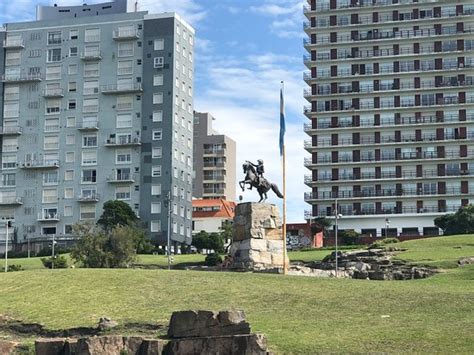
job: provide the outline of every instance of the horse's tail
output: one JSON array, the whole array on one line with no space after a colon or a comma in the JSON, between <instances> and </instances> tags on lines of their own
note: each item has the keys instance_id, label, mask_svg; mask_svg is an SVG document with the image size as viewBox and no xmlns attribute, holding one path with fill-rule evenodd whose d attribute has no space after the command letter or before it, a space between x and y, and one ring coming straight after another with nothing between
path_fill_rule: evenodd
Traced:
<instances>
[{"instance_id":1,"label":"horse's tail","mask_svg":"<svg viewBox=\"0 0 474 355\"><path fill-rule=\"evenodd\" d=\"M272 183L271 186L272 191L278 196L276 197L283 198L283 196L281 192L279 191L278 186L274 183Z\"/></svg>"}]
</instances>

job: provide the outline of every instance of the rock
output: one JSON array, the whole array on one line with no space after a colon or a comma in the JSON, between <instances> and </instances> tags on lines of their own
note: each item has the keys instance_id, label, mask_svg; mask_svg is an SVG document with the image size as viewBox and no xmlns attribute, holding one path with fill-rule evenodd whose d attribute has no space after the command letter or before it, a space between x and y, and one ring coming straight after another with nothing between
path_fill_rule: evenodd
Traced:
<instances>
[{"instance_id":1,"label":"rock","mask_svg":"<svg viewBox=\"0 0 474 355\"><path fill-rule=\"evenodd\" d=\"M218 354L239 355L243 354L248 355L268 355L266 338L262 335L256 334L250 334L246 335L240 335L198 338L172 340L164 348L163 354L168 355L195 354Z\"/></svg>"},{"instance_id":2,"label":"rock","mask_svg":"<svg viewBox=\"0 0 474 355\"><path fill-rule=\"evenodd\" d=\"M243 334L250 334L250 327L249 323L245 321L245 315L243 311L228 311L217 313L209 311L180 311L172 314L167 335L172 338L215 336Z\"/></svg>"},{"instance_id":3,"label":"rock","mask_svg":"<svg viewBox=\"0 0 474 355\"><path fill-rule=\"evenodd\" d=\"M458 265L463 266L463 265L474 264L474 256L470 256L472 257L464 257L458 260Z\"/></svg>"},{"instance_id":4,"label":"rock","mask_svg":"<svg viewBox=\"0 0 474 355\"><path fill-rule=\"evenodd\" d=\"M98 324L98 327L100 331L108 330L114 328L118 326L118 323L110 318L108 317L101 317Z\"/></svg>"},{"instance_id":5,"label":"rock","mask_svg":"<svg viewBox=\"0 0 474 355\"><path fill-rule=\"evenodd\" d=\"M18 343L11 341L1 340L0 343L0 354L5 355L9 355L14 353L16 346L17 348Z\"/></svg>"},{"instance_id":6,"label":"rock","mask_svg":"<svg viewBox=\"0 0 474 355\"><path fill-rule=\"evenodd\" d=\"M63 355L64 351L66 340L65 338L40 338L35 340L35 355Z\"/></svg>"},{"instance_id":7,"label":"rock","mask_svg":"<svg viewBox=\"0 0 474 355\"><path fill-rule=\"evenodd\" d=\"M77 351L77 349L78 339L68 338L65 343L64 350L64 355L76 355Z\"/></svg>"},{"instance_id":8,"label":"rock","mask_svg":"<svg viewBox=\"0 0 474 355\"><path fill-rule=\"evenodd\" d=\"M144 339L141 346L139 355L161 355L163 351L163 347L164 342L162 340L150 339Z\"/></svg>"}]
</instances>

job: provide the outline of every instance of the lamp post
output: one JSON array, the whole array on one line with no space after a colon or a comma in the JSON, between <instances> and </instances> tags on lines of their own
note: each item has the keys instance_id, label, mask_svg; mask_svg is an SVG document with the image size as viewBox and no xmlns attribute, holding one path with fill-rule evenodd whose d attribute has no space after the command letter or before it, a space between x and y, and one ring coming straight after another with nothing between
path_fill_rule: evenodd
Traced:
<instances>
[{"instance_id":1,"label":"lamp post","mask_svg":"<svg viewBox=\"0 0 474 355\"><path fill-rule=\"evenodd\" d=\"M388 236L388 230L390 223L390 221L387 217L385 220L385 238L389 237Z\"/></svg>"},{"instance_id":2,"label":"lamp post","mask_svg":"<svg viewBox=\"0 0 474 355\"><path fill-rule=\"evenodd\" d=\"M335 206L334 210L335 222L335 276L337 279L338 275L338 219L342 217L342 215L338 213L338 202L336 198L335 201Z\"/></svg>"},{"instance_id":3,"label":"lamp post","mask_svg":"<svg viewBox=\"0 0 474 355\"><path fill-rule=\"evenodd\" d=\"M52 234L52 262L51 266L53 266L50 268L54 269L55 255L55 242L56 244L55 238L55 234Z\"/></svg>"},{"instance_id":4,"label":"lamp post","mask_svg":"<svg viewBox=\"0 0 474 355\"><path fill-rule=\"evenodd\" d=\"M5 266L4 271L7 272L8 270L8 245L9 231L9 227L11 223L11 221L7 220L5 221L6 231L5 249Z\"/></svg>"},{"instance_id":5,"label":"lamp post","mask_svg":"<svg viewBox=\"0 0 474 355\"><path fill-rule=\"evenodd\" d=\"M171 200L171 190L170 190L167 197L168 203L168 222L167 241L167 254L168 270L172 269L171 268L171 215L172 211Z\"/></svg>"}]
</instances>

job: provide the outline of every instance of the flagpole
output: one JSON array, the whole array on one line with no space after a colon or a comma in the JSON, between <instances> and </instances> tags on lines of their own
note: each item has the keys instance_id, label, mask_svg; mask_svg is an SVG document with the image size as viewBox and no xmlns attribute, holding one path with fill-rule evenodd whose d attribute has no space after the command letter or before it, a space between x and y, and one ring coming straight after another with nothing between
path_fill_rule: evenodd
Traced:
<instances>
[{"instance_id":1,"label":"flagpole","mask_svg":"<svg viewBox=\"0 0 474 355\"><path fill-rule=\"evenodd\" d=\"M282 150L282 171L283 179L282 183L283 195L283 207L282 222L283 244L283 275L287 275L287 268L288 266L286 261L287 259L287 243L286 238L287 240L286 225L286 152L285 145L283 139ZM282 91L281 97L283 101L284 83L285 82L281 81L281 93ZM283 107L284 110L284 106Z\"/></svg>"}]
</instances>

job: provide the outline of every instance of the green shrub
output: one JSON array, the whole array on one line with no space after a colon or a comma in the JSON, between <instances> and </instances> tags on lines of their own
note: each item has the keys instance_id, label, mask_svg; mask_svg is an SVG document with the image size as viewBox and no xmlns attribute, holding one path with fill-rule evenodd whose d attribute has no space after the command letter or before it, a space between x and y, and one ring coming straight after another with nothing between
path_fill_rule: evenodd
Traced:
<instances>
[{"instance_id":1,"label":"green shrub","mask_svg":"<svg viewBox=\"0 0 474 355\"><path fill-rule=\"evenodd\" d=\"M399 243L400 242L398 238L385 238L381 240L371 244L368 248L369 249L386 249L389 244Z\"/></svg>"},{"instance_id":2,"label":"green shrub","mask_svg":"<svg viewBox=\"0 0 474 355\"><path fill-rule=\"evenodd\" d=\"M54 263L54 268L67 268L68 266L67 260L64 256L60 255L56 255L53 260L53 258L52 257L46 258L42 258L40 259L45 267L51 269L53 266L53 261Z\"/></svg>"},{"instance_id":3,"label":"green shrub","mask_svg":"<svg viewBox=\"0 0 474 355\"><path fill-rule=\"evenodd\" d=\"M208 266L215 266L221 263L222 263L222 257L217 253L210 253L212 254L208 254L205 259L205 265Z\"/></svg>"},{"instance_id":4,"label":"green shrub","mask_svg":"<svg viewBox=\"0 0 474 355\"><path fill-rule=\"evenodd\" d=\"M340 233L340 235L344 244L347 245L355 245L357 244L357 240L360 234L353 230L345 230Z\"/></svg>"},{"instance_id":5,"label":"green shrub","mask_svg":"<svg viewBox=\"0 0 474 355\"><path fill-rule=\"evenodd\" d=\"M23 271L23 269L21 265L13 264L9 265L8 266L7 272L8 270L8 272Z\"/></svg>"}]
</instances>

